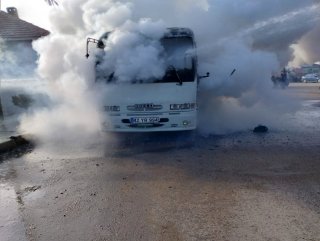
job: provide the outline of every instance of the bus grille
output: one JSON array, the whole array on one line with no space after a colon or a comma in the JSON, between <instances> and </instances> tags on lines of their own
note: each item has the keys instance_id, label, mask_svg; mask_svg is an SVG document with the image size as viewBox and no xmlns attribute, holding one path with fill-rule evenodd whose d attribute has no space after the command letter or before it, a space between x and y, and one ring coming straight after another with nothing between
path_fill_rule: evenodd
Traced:
<instances>
[{"instance_id":1,"label":"bus grille","mask_svg":"<svg viewBox=\"0 0 320 241\"><path fill-rule=\"evenodd\" d=\"M161 105L156 105L151 103L149 104L139 104L131 105L127 106L127 110L132 111L155 111L160 110L164 107Z\"/></svg>"}]
</instances>

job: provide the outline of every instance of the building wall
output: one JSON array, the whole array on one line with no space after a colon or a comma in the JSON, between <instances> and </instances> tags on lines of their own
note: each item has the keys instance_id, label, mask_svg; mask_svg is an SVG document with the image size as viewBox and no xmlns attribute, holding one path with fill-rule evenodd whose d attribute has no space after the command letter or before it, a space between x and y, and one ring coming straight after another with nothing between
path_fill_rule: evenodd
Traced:
<instances>
[{"instance_id":1,"label":"building wall","mask_svg":"<svg viewBox=\"0 0 320 241\"><path fill-rule=\"evenodd\" d=\"M32 49L32 45L31 41L13 41L7 42L2 40L0 43L0 78L22 78L29 77L33 75L36 68L36 62L38 57L36 52Z\"/></svg>"},{"instance_id":2,"label":"building wall","mask_svg":"<svg viewBox=\"0 0 320 241\"><path fill-rule=\"evenodd\" d=\"M302 67L303 73L304 74L308 74L313 73L320 74L320 66L316 65L312 65L308 66L304 66Z\"/></svg>"}]
</instances>

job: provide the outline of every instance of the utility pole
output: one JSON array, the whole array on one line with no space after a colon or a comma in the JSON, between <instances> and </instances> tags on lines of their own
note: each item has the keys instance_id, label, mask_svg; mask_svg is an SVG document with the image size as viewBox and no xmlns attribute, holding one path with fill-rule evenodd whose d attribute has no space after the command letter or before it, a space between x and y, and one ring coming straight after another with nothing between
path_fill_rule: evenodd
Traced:
<instances>
[{"instance_id":1,"label":"utility pole","mask_svg":"<svg viewBox=\"0 0 320 241\"><path fill-rule=\"evenodd\" d=\"M0 123L2 126L2 121L4 121L4 117L2 108L1 97L0 98Z\"/></svg>"},{"instance_id":2,"label":"utility pole","mask_svg":"<svg viewBox=\"0 0 320 241\"><path fill-rule=\"evenodd\" d=\"M2 92L1 89L1 75L0 77L0 127L2 127L3 122L4 118L2 106L1 97Z\"/></svg>"},{"instance_id":3,"label":"utility pole","mask_svg":"<svg viewBox=\"0 0 320 241\"><path fill-rule=\"evenodd\" d=\"M2 123L3 119L3 113L1 99L1 93L0 96L0 120ZM1 10L1 0L0 1L0 12ZM0 94L1 92L1 82L0 83ZM0 80L1 81L1 78Z\"/></svg>"}]
</instances>

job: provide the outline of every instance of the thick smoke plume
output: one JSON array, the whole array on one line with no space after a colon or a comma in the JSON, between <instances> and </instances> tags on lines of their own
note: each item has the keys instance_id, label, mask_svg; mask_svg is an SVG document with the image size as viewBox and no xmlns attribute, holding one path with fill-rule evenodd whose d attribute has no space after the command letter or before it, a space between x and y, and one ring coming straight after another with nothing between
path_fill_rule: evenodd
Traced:
<instances>
[{"instance_id":1,"label":"thick smoke plume","mask_svg":"<svg viewBox=\"0 0 320 241\"><path fill-rule=\"evenodd\" d=\"M106 44L111 53L105 57L106 69L107 73L114 72L123 82L133 78L148 78L161 76L164 72L163 60L158 57L161 47L158 40L163 33L165 27L190 27L195 33L198 49L200 75L211 71L211 78L201 80L200 90L201 94L200 112L201 131L205 133L222 133L250 128L255 124L263 123L272 125L286 113L291 112L295 107L290 100L284 98L281 92L273 89L270 79L271 73L284 67L291 61L301 58L298 51L292 49L293 44L297 44L295 49L304 49L304 61L315 61L318 57L313 50L318 45L315 41L319 35L319 1L311 0L261 0L257 1L237 0L165 0L161 1L145 0L126 1L122 0L70 0L59 1L60 5L52 9L50 15L51 35L34 43L34 48L40 55L38 70L38 75L51 86L49 93L54 105L47 109L24 117L20 129L36 134L46 140L58 136L58 140L71 137L91 136L99 131L100 93L94 86L94 57L88 60L84 59L85 41L87 36L99 38L105 32L114 31L111 38ZM228 76L233 69L237 70L233 76Z\"/></svg>"},{"instance_id":2,"label":"thick smoke plume","mask_svg":"<svg viewBox=\"0 0 320 241\"><path fill-rule=\"evenodd\" d=\"M316 27L311 31L302 37L298 42L298 43L293 46L292 46L294 50L295 55L295 59L290 63L294 66L297 66L301 64L308 64L318 62L320 62L320 49L318 43L319 43L320 35L320 23L318 23Z\"/></svg>"},{"instance_id":3,"label":"thick smoke plume","mask_svg":"<svg viewBox=\"0 0 320 241\"><path fill-rule=\"evenodd\" d=\"M163 49L159 41L165 32L165 26L163 22L151 22L150 19L142 19L137 23L128 21L122 26L111 32L107 40L105 40L105 52L102 51L101 62L97 70L97 74L107 78L109 77L112 73L119 83L124 82L130 83L133 80L140 80L146 82L155 78L159 79L163 77L165 73L165 60L160 57ZM98 80L100 76L97 76Z\"/></svg>"}]
</instances>

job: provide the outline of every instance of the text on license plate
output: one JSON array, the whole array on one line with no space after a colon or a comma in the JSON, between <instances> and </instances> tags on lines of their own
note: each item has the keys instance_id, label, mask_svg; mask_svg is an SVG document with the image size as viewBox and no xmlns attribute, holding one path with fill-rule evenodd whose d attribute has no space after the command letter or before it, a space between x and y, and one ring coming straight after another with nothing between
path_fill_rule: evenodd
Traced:
<instances>
[{"instance_id":1,"label":"text on license plate","mask_svg":"<svg viewBox=\"0 0 320 241\"><path fill-rule=\"evenodd\" d=\"M141 124L154 123L158 123L160 120L160 118L158 117L134 117L130 119L131 124Z\"/></svg>"}]
</instances>

